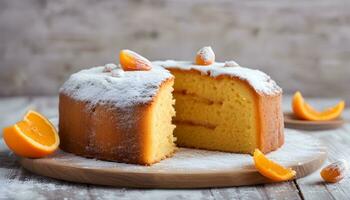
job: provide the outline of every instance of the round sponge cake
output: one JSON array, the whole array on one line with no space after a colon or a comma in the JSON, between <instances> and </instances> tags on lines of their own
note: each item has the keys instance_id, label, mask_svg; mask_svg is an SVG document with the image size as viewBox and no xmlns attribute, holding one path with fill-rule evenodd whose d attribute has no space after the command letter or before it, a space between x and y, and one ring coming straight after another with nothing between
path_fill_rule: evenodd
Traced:
<instances>
[{"instance_id":1,"label":"round sponge cake","mask_svg":"<svg viewBox=\"0 0 350 200\"><path fill-rule=\"evenodd\" d=\"M276 150L284 143L282 103L282 89L266 74L258 70L241 67L234 62L228 63L215 62L205 66L196 65L190 62L178 61L155 61L151 70L147 71L124 71L116 65L110 64L81 71L72 75L64 84L60 90L59 109L59 133L63 150L83 156L128 163L148 165L159 161L172 155L176 148L175 141L178 146L239 153L251 153L257 148L266 153Z\"/></svg>"},{"instance_id":2,"label":"round sponge cake","mask_svg":"<svg viewBox=\"0 0 350 200\"><path fill-rule=\"evenodd\" d=\"M171 122L172 118L175 114L173 106L174 102L172 95L174 78L168 71L159 66L155 66L149 71L124 71L114 64L109 64L105 66L96 67L78 72L72 75L64 84L60 89L59 102L59 133L61 141L60 147L65 151L88 157L129 163L144 164L151 164L172 155L175 149L173 131L175 127Z\"/></svg>"}]
</instances>

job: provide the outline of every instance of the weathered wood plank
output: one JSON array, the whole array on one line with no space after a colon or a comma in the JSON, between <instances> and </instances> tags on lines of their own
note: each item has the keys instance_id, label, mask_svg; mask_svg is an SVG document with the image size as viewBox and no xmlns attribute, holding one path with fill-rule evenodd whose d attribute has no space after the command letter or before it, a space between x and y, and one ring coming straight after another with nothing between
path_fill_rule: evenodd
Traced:
<instances>
[{"instance_id":1,"label":"weathered wood plank","mask_svg":"<svg viewBox=\"0 0 350 200\"><path fill-rule=\"evenodd\" d=\"M87 185L81 184L76 184L63 181L56 180L49 178L36 175L29 172L23 169L16 160L16 158L6 147L2 141L0 143L0 199L65 199L63 198L72 199L91 199L88 192Z\"/></svg>"},{"instance_id":2,"label":"weathered wood plank","mask_svg":"<svg viewBox=\"0 0 350 200\"><path fill-rule=\"evenodd\" d=\"M216 188L211 190L215 198L219 200L232 199L289 199L294 199L296 200L301 199L299 192L294 182L290 180L290 182L271 184L269 184L254 186L237 187L231 188Z\"/></svg>"},{"instance_id":3,"label":"weathered wood plank","mask_svg":"<svg viewBox=\"0 0 350 200\"><path fill-rule=\"evenodd\" d=\"M0 186L0 199L90 199L90 197L86 185L68 183L34 175L21 169L16 170L16 174L15 178L8 178L7 175L13 173L13 169L4 169L0 168Z\"/></svg>"},{"instance_id":4,"label":"weathered wood plank","mask_svg":"<svg viewBox=\"0 0 350 200\"><path fill-rule=\"evenodd\" d=\"M90 194L93 199L124 199L143 200L166 199L177 200L181 200L185 199L192 200L198 199L207 200L213 200L215 199L210 190L208 189L184 190L172 190L150 189L135 189L115 188L95 186L90 186L89 189Z\"/></svg>"}]
</instances>

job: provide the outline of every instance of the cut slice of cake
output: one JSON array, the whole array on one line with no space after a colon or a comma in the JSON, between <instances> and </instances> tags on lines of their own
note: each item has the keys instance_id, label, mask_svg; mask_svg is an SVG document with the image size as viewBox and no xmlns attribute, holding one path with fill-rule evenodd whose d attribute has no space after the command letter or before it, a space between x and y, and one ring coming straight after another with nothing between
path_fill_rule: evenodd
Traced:
<instances>
[{"instance_id":1,"label":"cut slice of cake","mask_svg":"<svg viewBox=\"0 0 350 200\"><path fill-rule=\"evenodd\" d=\"M175 76L174 95L176 102L175 106L176 114L174 121L176 128L174 133L177 138L177 146L241 153L252 153L257 148L266 153L276 149L284 143L283 127L284 128L281 104L282 96L282 90L270 77L261 71L240 67L234 62L221 63L215 62L207 66L193 64L192 62L170 61L157 61L153 63L160 65L171 71L171 73Z\"/></svg>"},{"instance_id":2,"label":"cut slice of cake","mask_svg":"<svg viewBox=\"0 0 350 200\"><path fill-rule=\"evenodd\" d=\"M173 107L174 101L172 94L174 81L174 77L166 70L158 66L154 66L150 69L139 71L125 71L112 63L105 66L96 67L73 74L64 84L60 89L59 102L59 133L61 141L60 148L66 151L83 156L128 163L142 164L147 165L157 162L172 155L176 147L174 143L173 131L175 127L171 122L175 112Z\"/></svg>"}]
</instances>

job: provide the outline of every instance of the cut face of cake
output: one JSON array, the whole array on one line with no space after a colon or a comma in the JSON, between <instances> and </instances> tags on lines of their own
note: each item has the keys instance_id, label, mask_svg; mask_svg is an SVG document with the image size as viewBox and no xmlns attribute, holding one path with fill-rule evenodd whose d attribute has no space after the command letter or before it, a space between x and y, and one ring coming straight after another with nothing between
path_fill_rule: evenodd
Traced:
<instances>
[{"instance_id":1,"label":"cut face of cake","mask_svg":"<svg viewBox=\"0 0 350 200\"><path fill-rule=\"evenodd\" d=\"M256 147L265 153L276 149L282 145L284 141L283 128L284 128L281 104L282 91L271 78L261 71L241 67L227 63L215 63L205 66L195 65L190 62L164 61L156 61L155 64L160 65L168 69L175 76L174 95L176 102L175 106L176 114L174 121L176 128L174 134L177 137L177 146L241 153L252 153Z\"/></svg>"},{"instance_id":2,"label":"cut face of cake","mask_svg":"<svg viewBox=\"0 0 350 200\"><path fill-rule=\"evenodd\" d=\"M141 164L148 165L159 161L162 159L172 155L175 149L173 131L175 127L171 122L175 112L173 107L174 101L172 94L174 81L174 77L166 70L161 67L154 66L148 71L124 71L115 65L110 64L105 66L96 67L73 74L65 83L60 90L59 105L59 133L61 141L60 148L68 152L84 156L107 160L112 160L120 162Z\"/></svg>"}]
</instances>

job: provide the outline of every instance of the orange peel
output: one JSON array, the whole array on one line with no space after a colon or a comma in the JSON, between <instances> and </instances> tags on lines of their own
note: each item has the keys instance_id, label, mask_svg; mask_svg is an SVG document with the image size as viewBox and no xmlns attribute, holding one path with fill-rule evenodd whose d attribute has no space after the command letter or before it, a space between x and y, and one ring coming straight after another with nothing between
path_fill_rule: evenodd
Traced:
<instances>
[{"instance_id":1,"label":"orange peel","mask_svg":"<svg viewBox=\"0 0 350 200\"><path fill-rule=\"evenodd\" d=\"M292 101L292 106L293 112L295 115L297 117L304 120L317 121L323 121L332 120L338 118L341 114L344 109L345 105L345 101L341 101L337 104L331 107L327 108L322 111L318 111L315 109L305 101L302 95L298 90L294 95Z\"/></svg>"},{"instance_id":2,"label":"orange peel","mask_svg":"<svg viewBox=\"0 0 350 200\"><path fill-rule=\"evenodd\" d=\"M259 172L262 175L274 181L286 181L291 179L296 176L296 171L290 168L286 168L268 159L260 150L256 149L255 150L253 155L254 163L256 168Z\"/></svg>"},{"instance_id":3,"label":"orange peel","mask_svg":"<svg viewBox=\"0 0 350 200\"><path fill-rule=\"evenodd\" d=\"M137 53L130 50L125 49L120 51L119 56L121 67L126 71L147 71L151 69L152 68L152 64L149 60L138 54Z\"/></svg>"}]
</instances>

